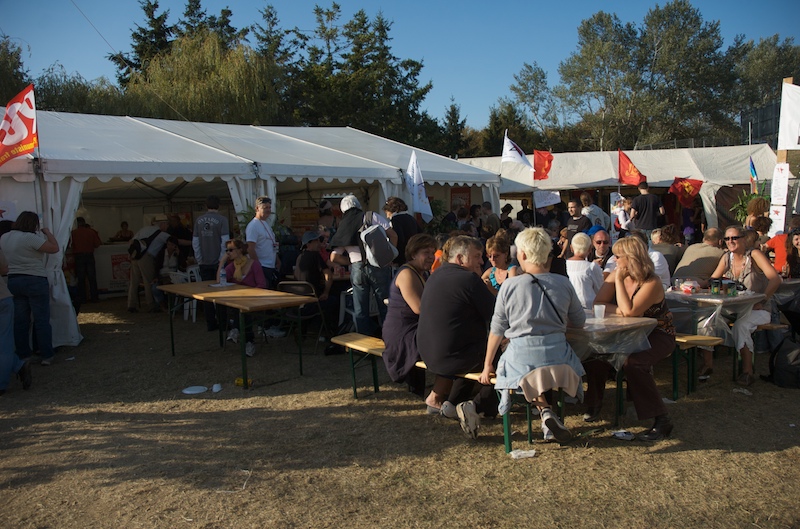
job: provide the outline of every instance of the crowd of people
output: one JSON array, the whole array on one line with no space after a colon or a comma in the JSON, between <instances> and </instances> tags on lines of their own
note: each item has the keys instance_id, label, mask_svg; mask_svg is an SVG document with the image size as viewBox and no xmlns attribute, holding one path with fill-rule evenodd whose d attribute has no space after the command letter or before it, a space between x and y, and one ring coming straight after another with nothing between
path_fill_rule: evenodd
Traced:
<instances>
[{"instance_id":1,"label":"crowd of people","mask_svg":"<svg viewBox=\"0 0 800 529\"><path fill-rule=\"evenodd\" d=\"M600 417L605 388L612 366L603 355L580 361L566 340L567 328L582 327L596 305L604 305L606 315L651 317L658 323L648 337L651 348L628 355L623 365L630 397L640 420L654 420L638 439L654 442L670 435L673 427L654 381L652 367L671 354L675 343L675 325L664 295L675 279L690 280L707 287L711 280L727 278L767 298L732 324L735 346L743 358L742 386L754 383L752 331L778 313L770 301L784 277L800 277L800 217L790 219L788 233L765 239L764 213L755 205L745 227L683 229L663 222L664 205L644 184L634 200L622 199L609 215L585 192L564 207L529 209L527 200L514 218L511 204L503 205L499 217L488 202L469 206L457 198L440 224L446 232L429 236L401 198L390 196L380 212L367 210L353 194L342 197L337 212L329 199L320 201L318 228L304 232L288 266L296 279L310 282L328 317L339 310L339 292L333 288L335 270L346 268L352 290L354 330L385 339L383 359L390 377L421 399L426 412L455 420L472 439L478 435L481 418L505 413L510 407L510 390L520 391L540 412L544 439L565 442L573 435L552 411L552 389L561 388L582 401L586 381L584 422L596 422ZM240 238L233 238L227 217L219 212L220 198L211 196L190 230L167 216L157 216L150 225L131 235L125 222L116 238L136 240L137 252L132 258L128 311L140 310L139 284L158 284L193 257L202 280L219 280L274 290L283 276L281 241L273 229L271 197L257 197L254 214ZM12 374L17 374L26 389L30 387L31 319L43 365L49 365L53 357L44 255L60 251L53 234L39 227L37 215L24 211L0 239L0 272L8 275L8 286L0 285L0 312L14 315L1 325L0 391L4 391ZM89 301L97 298L91 253L100 244L96 233L79 217L72 239L79 279L88 283ZM211 303L203 305L208 331L226 328L231 341L245 340L247 355L255 353L253 322L246 317L245 336L238 335L236 310L218 313ZM368 261L360 234L368 226L378 226L398 252L393 262L380 267ZM144 288L146 310L158 310L159 290ZM706 379L713 371L713 354L706 353L700 375ZM421 359L434 376L432 387L426 388L425 372L414 366ZM785 315L795 330L800 330L800 313L786 310ZM459 373L480 373L479 382L459 377Z\"/></svg>"}]
</instances>

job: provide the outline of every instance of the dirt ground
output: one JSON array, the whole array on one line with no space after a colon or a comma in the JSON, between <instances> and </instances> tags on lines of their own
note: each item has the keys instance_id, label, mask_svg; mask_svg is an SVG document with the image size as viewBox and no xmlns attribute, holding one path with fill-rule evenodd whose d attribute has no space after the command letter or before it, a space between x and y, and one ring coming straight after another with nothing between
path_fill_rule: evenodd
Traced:
<instances>
[{"instance_id":1,"label":"dirt ground","mask_svg":"<svg viewBox=\"0 0 800 529\"><path fill-rule=\"evenodd\" d=\"M455 421L425 415L423 403L389 380L381 366L381 391L373 395L368 369L359 370L359 400L353 398L348 357L313 354L314 338L305 340L304 375L300 377L295 345L289 337L262 343L248 365L256 386L246 392L232 383L242 372L237 347L220 348L215 333L207 333L201 315L196 324L176 317L177 354L170 355L168 316L163 314L127 314L123 298L86 305L79 319L85 340L80 346L60 348L52 367L33 366L34 388L24 393L16 380L0 400L0 528L421 527L660 527L779 528L800 527L798 500L800 496L800 392L757 381L750 396L733 392L730 357L718 357L714 377L689 397L683 396L669 408L675 427L671 440L653 444L611 439L613 390L609 384L601 429L582 423L580 405L568 406L567 425L583 436L566 446L525 441L524 414L514 414L514 449L536 449L535 458L513 459L504 453L501 420L485 420L477 442L466 438ZM664 396L671 396L671 365L667 360L655 372ZM183 387L221 383L220 393L182 394ZM624 426L637 433L648 424L627 417ZM756 368L764 372L767 360L759 355Z\"/></svg>"}]
</instances>

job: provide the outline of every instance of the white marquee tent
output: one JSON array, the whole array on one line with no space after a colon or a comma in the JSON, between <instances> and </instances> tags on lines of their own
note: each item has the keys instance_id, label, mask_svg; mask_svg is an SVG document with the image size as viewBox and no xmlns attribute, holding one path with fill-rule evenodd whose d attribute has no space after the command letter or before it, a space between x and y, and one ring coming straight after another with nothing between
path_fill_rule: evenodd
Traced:
<instances>
[{"instance_id":1,"label":"white marquee tent","mask_svg":"<svg viewBox=\"0 0 800 529\"><path fill-rule=\"evenodd\" d=\"M483 199L499 205L499 176L479 168L466 166L453 160L349 128L292 128L181 122L153 119L89 115L41 111L36 114L39 137L39 155L37 159L29 155L12 160L0 167L0 214L13 219L19 211L30 210L40 214L43 226L53 230L62 249L67 245L76 212L81 199L126 201L139 199L164 200L191 190L191 197L202 198L227 186L236 211L244 211L257 195L306 190L312 183L315 189L342 190L346 185L378 185L380 201L392 195L405 197L410 205L403 178L412 150L416 150L426 183L436 185L467 185L480 187ZM77 345L82 339L70 301L61 265L62 252L48 257L47 265L50 273L54 346Z\"/></svg>"},{"instance_id":2,"label":"white marquee tent","mask_svg":"<svg viewBox=\"0 0 800 529\"><path fill-rule=\"evenodd\" d=\"M751 156L760 180L771 180L776 161L776 155L768 145L761 145L658 150L624 151L641 173L647 176L647 182L651 187L666 188L672 185L675 177L696 179L704 182L700 194L709 223L716 222L715 196L720 187L750 183L749 160ZM577 153L555 153L548 179L535 181L535 190L563 190L609 188L616 188L618 180L618 151L613 151ZM521 164L505 162L501 164L501 156L493 157L460 159L461 162L501 175L500 196L530 195L534 188L530 169ZM622 194L635 196L638 192L631 186L622 186ZM527 156L533 164L533 156Z\"/></svg>"}]
</instances>

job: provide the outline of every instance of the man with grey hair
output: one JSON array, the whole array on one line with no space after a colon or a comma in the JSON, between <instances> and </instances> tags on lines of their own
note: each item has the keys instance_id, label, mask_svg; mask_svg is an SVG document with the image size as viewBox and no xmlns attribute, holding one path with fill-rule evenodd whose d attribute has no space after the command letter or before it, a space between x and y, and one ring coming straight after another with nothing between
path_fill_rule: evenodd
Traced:
<instances>
[{"instance_id":1,"label":"man with grey hair","mask_svg":"<svg viewBox=\"0 0 800 529\"><path fill-rule=\"evenodd\" d=\"M270 197L261 196L256 199L255 216L247 225L245 232L248 254L252 258L257 258L262 268L268 289L276 289L279 280L278 273L280 266L280 260L278 254L279 243L270 225L270 217L272 213L272 201Z\"/></svg>"},{"instance_id":2,"label":"man with grey hair","mask_svg":"<svg viewBox=\"0 0 800 529\"><path fill-rule=\"evenodd\" d=\"M480 423L478 413L483 412L485 416L494 416L497 412L497 397L491 386L480 386L477 397L471 399L477 387L474 381L454 377L459 373L477 372L482 370L487 340L487 324L493 314L494 296L481 281L483 246L478 239L463 235L452 238L445 244L443 257L445 261L428 280L423 291L416 339L420 355L431 372L436 374L433 389L426 399L428 413L439 413L449 418L459 418L464 431L474 438Z\"/></svg>"},{"instance_id":3,"label":"man with grey hair","mask_svg":"<svg viewBox=\"0 0 800 529\"><path fill-rule=\"evenodd\" d=\"M350 275L353 293L354 320L357 332L367 335L381 336L370 316L370 297L374 296L381 323L385 319L387 308L384 300L388 299L392 272L391 266L380 267L374 266L366 262L366 256L362 255L362 246L360 240L360 232L362 228L377 224L383 227L392 245L397 245L397 236L386 218L373 211L364 212L358 199L350 193L341 199L340 208L343 215L336 232L330 240L331 251L330 260L337 264L350 267Z\"/></svg>"}]
</instances>

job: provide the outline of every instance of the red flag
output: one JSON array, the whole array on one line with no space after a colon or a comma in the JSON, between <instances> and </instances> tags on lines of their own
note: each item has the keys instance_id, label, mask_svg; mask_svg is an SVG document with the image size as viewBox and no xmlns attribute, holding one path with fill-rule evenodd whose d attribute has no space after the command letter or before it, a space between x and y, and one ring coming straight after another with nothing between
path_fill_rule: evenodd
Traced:
<instances>
[{"instance_id":1,"label":"red flag","mask_svg":"<svg viewBox=\"0 0 800 529\"><path fill-rule=\"evenodd\" d=\"M639 172L639 171L631 161L628 156L624 154L620 149L619 152L619 181L621 184L638 186L641 182L646 182L646 176Z\"/></svg>"},{"instance_id":2,"label":"red flag","mask_svg":"<svg viewBox=\"0 0 800 529\"><path fill-rule=\"evenodd\" d=\"M674 181L669 190L669 192L675 195L678 199L681 205L685 208L691 208L693 205L695 197L698 195L703 182L695 179L681 178L675 177Z\"/></svg>"},{"instance_id":3,"label":"red flag","mask_svg":"<svg viewBox=\"0 0 800 529\"><path fill-rule=\"evenodd\" d=\"M3 120L0 124L0 165L15 157L32 152L38 145L38 136L36 124L34 92L34 88L32 84L8 102Z\"/></svg>"},{"instance_id":4,"label":"red flag","mask_svg":"<svg viewBox=\"0 0 800 529\"><path fill-rule=\"evenodd\" d=\"M548 174L553 162L553 155L548 151L542 151L534 150L534 169L533 180L543 180L548 178Z\"/></svg>"}]
</instances>

